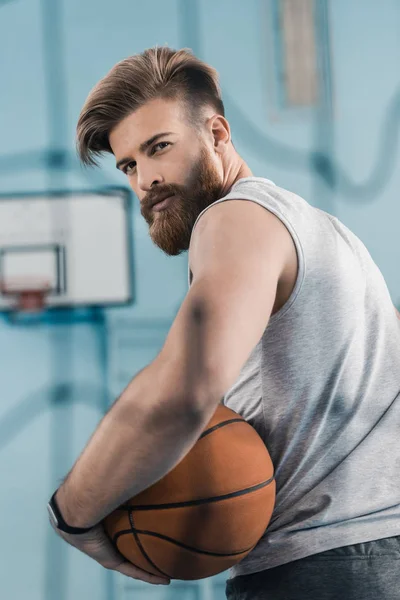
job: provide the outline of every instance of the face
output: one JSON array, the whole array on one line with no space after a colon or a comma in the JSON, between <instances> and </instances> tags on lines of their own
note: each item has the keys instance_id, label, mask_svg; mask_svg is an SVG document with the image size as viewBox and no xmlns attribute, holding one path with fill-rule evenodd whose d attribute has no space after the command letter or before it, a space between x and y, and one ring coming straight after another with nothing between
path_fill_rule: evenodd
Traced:
<instances>
[{"instance_id":1,"label":"face","mask_svg":"<svg viewBox=\"0 0 400 600\"><path fill-rule=\"evenodd\" d=\"M204 209L222 196L222 168L210 138L203 137L191 127L184 109L179 102L156 99L146 104L119 123L110 133L109 140L119 168L126 173L130 185L140 201L142 214L149 226L149 232L152 240L162 251L169 255L177 255L188 249L192 230L197 217ZM163 199L167 195L172 196L166 203L165 208L154 207L155 201ZM144 143L160 133L164 133L145 148Z\"/></svg>"}]
</instances>

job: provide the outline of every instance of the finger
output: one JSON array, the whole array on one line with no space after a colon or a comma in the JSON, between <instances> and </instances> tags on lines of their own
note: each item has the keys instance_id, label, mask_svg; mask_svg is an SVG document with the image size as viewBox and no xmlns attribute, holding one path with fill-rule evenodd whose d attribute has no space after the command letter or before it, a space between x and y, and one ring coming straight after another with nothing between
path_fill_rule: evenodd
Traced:
<instances>
[{"instance_id":1,"label":"finger","mask_svg":"<svg viewBox=\"0 0 400 600\"><path fill-rule=\"evenodd\" d=\"M170 583L170 579L159 576L153 575L137 567L128 562L124 562L119 565L115 570L129 577L149 583L154 584L160 584L167 585Z\"/></svg>"}]
</instances>

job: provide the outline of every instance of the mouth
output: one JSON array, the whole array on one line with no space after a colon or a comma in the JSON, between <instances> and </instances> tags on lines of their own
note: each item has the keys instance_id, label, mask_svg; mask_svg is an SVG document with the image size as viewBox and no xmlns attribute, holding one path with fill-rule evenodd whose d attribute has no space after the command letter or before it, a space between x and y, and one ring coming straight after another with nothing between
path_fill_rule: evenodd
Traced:
<instances>
[{"instance_id":1,"label":"mouth","mask_svg":"<svg viewBox=\"0 0 400 600\"><path fill-rule=\"evenodd\" d=\"M163 210L168 207L174 197L174 195L172 195L170 196L159 202L158 202L152 206L152 210L155 212L159 212Z\"/></svg>"}]
</instances>

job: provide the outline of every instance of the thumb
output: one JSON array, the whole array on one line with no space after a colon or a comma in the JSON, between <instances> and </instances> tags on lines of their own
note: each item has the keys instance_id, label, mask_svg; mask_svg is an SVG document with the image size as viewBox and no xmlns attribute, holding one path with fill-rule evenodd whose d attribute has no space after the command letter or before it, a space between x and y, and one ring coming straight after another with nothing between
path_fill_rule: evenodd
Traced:
<instances>
[{"instance_id":1,"label":"thumb","mask_svg":"<svg viewBox=\"0 0 400 600\"><path fill-rule=\"evenodd\" d=\"M155 584L161 584L168 585L170 582L170 578L154 575L148 572L137 567L130 562L126 561L127 562L123 562L118 566L113 569L117 571L126 576L144 581L148 583Z\"/></svg>"}]
</instances>

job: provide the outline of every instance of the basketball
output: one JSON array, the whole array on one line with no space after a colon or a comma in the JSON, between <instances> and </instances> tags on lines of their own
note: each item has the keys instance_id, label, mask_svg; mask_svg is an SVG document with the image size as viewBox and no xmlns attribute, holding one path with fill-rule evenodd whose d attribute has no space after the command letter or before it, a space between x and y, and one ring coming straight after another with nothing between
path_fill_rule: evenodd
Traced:
<instances>
[{"instance_id":1,"label":"basketball","mask_svg":"<svg viewBox=\"0 0 400 600\"><path fill-rule=\"evenodd\" d=\"M122 505L104 520L105 529L118 550L131 563L150 573L180 580L197 580L218 574L239 562L253 549L266 530L273 511L275 499L275 485L273 464L265 444L255 429L234 411L220 404L196 443L185 457L163 478Z\"/></svg>"}]
</instances>

